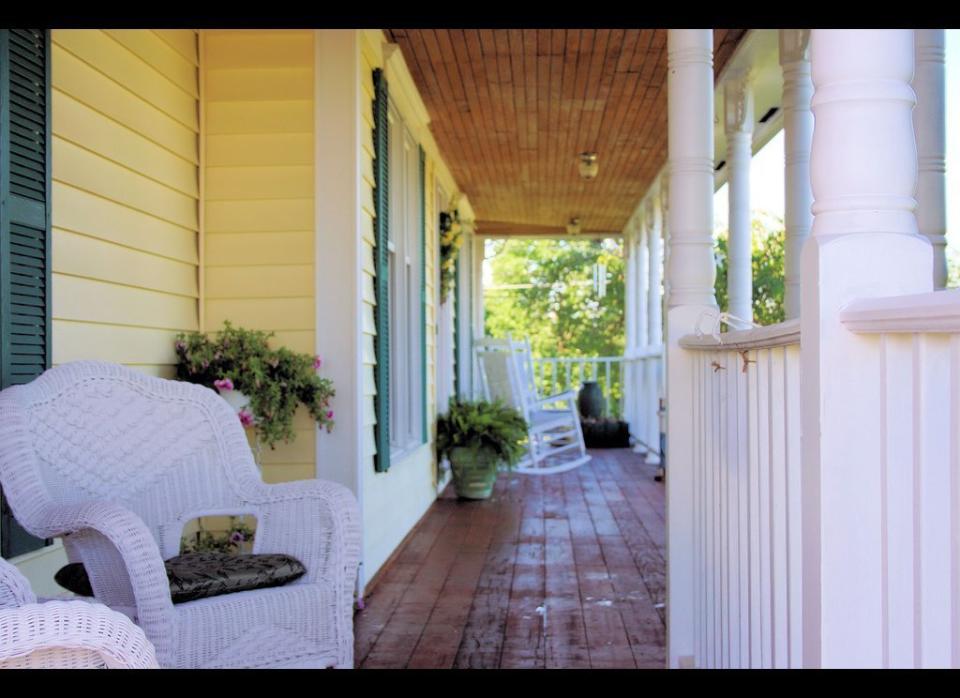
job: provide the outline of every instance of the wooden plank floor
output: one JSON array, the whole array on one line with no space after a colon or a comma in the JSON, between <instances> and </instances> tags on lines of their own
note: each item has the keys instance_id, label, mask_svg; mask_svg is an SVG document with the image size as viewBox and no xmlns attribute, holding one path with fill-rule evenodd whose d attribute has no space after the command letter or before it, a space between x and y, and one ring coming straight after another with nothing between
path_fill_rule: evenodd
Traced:
<instances>
[{"instance_id":1,"label":"wooden plank floor","mask_svg":"<svg viewBox=\"0 0 960 698\"><path fill-rule=\"evenodd\" d=\"M433 506L418 529L400 551L366 599L366 608L355 616L356 664L363 668L662 668L665 662L664 590L665 562L664 486L653 479L656 469L628 450L595 450L591 462L571 472L546 476L500 475L492 499L482 502L458 502L450 487Z\"/></svg>"}]
</instances>

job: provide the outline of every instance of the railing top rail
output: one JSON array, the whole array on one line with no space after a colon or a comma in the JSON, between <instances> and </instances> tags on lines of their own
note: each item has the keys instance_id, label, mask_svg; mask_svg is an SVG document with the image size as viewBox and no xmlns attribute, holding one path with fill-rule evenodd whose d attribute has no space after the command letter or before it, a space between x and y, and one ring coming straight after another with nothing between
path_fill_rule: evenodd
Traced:
<instances>
[{"instance_id":1,"label":"railing top rail","mask_svg":"<svg viewBox=\"0 0 960 698\"><path fill-rule=\"evenodd\" d=\"M960 289L950 289L924 293L890 297L859 299L850 302L840 313L840 320L848 330L860 333L960 333Z\"/></svg>"},{"instance_id":2,"label":"railing top rail","mask_svg":"<svg viewBox=\"0 0 960 698\"><path fill-rule=\"evenodd\" d=\"M582 357L534 357L533 361L548 361L565 363L566 362L583 362L583 361L600 363L605 362L618 362L624 360L624 356L584 356Z\"/></svg>"},{"instance_id":3,"label":"railing top rail","mask_svg":"<svg viewBox=\"0 0 960 698\"><path fill-rule=\"evenodd\" d=\"M733 330L719 334L719 341L715 336L706 334L698 336L693 334L682 337L679 343L684 348L692 350L740 350L775 347L800 343L800 319L793 319L778 324L744 330Z\"/></svg>"}]
</instances>

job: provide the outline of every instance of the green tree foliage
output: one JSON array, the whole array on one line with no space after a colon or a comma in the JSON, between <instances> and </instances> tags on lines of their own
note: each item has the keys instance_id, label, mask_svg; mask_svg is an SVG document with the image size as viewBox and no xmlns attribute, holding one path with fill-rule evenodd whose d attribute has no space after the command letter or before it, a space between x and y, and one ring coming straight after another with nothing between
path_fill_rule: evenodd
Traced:
<instances>
[{"instance_id":1,"label":"green tree foliage","mask_svg":"<svg viewBox=\"0 0 960 698\"><path fill-rule=\"evenodd\" d=\"M492 284L485 284L484 302L486 334L499 338L509 333L518 338L529 335L533 355L549 357L587 356L621 356L624 350L624 270L621 241L617 240L510 240L488 241L486 255L491 265ZM607 284L605 296L599 298L594 287L594 264L606 265Z\"/></svg>"},{"instance_id":2,"label":"green tree foliage","mask_svg":"<svg viewBox=\"0 0 960 698\"><path fill-rule=\"evenodd\" d=\"M753 219L752 226L753 320L756 324L769 325L781 322L785 319L784 298L784 258L785 234L782 220L776 219L774 223L768 224L759 219ZM722 311L728 309L727 284L727 253L728 231L724 230L715 236L715 257L717 268L715 291L718 304Z\"/></svg>"}]
</instances>

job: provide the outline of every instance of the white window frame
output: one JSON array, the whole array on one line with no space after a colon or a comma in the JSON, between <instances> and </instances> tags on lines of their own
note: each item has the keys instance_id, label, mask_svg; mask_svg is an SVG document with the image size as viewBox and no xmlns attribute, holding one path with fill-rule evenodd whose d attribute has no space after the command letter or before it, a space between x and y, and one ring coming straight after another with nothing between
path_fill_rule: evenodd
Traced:
<instances>
[{"instance_id":1,"label":"white window frame","mask_svg":"<svg viewBox=\"0 0 960 698\"><path fill-rule=\"evenodd\" d=\"M424 378L421 373L423 347L421 343L423 316L421 299L422 271L423 267L420 224L421 182L418 144L391 99L388 112L390 135L389 181L390 201L389 233L390 323L390 433L391 461L401 458L423 445L423 404Z\"/></svg>"}]
</instances>

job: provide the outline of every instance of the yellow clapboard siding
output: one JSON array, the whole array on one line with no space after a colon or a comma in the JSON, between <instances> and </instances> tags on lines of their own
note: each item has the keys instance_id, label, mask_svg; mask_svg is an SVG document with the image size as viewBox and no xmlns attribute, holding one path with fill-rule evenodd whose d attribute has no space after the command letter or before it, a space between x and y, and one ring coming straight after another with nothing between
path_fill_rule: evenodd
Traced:
<instances>
[{"instance_id":1,"label":"yellow clapboard siding","mask_svg":"<svg viewBox=\"0 0 960 698\"><path fill-rule=\"evenodd\" d=\"M56 272L197 298L197 265L175 261L55 228L53 228L52 270Z\"/></svg>"},{"instance_id":2,"label":"yellow clapboard siding","mask_svg":"<svg viewBox=\"0 0 960 698\"><path fill-rule=\"evenodd\" d=\"M362 311L362 332L376 336L376 326L374 318L374 307L371 305L363 304Z\"/></svg>"},{"instance_id":3,"label":"yellow clapboard siding","mask_svg":"<svg viewBox=\"0 0 960 698\"><path fill-rule=\"evenodd\" d=\"M109 283L59 274L52 274L52 315L54 319L60 319L172 329L192 330L197 328L197 303L194 299Z\"/></svg>"},{"instance_id":4,"label":"yellow clapboard siding","mask_svg":"<svg viewBox=\"0 0 960 698\"><path fill-rule=\"evenodd\" d=\"M150 214L181 226L197 230L197 199L181 193L55 136L53 140L53 175L54 179Z\"/></svg>"},{"instance_id":5,"label":"yellow clapboard siding","mask_svg":"<svg viewBox=\"0 0 960 698\"><path fill-rule=\"evenodd\" d=\"M210 329L220 326L226 319L245 327L275 332L270 344L312 354L315 345L314 272L314 178L313 31L204 31L204 37L205 158L204 186L205 242L205 322ZM302 408L296 418L296 440L273 451L263 449L264 477L268 482L315 476L315 425Z\"/></svg>"},{"instance_id":6,"label":"yellow clapboard siding","mask_svg":"<svg viewBox=\"0 0 960 698\"><path fill-rule=\"evenodd\" d=\"M312 329L314 325L314 314L313 297L308 298L258 299L208 299L206 303L208 324L212 327L221 326L224 320L229 320L235 324L251 329L266 330L297 330Z\"/></svg>"},{"instance_id":7,"label":"yellow clapboard siding","mask_svg":"<svg viewBox=\"0 0 960 698\"><path fill-rule=\"evenodd\" d=\"M274 336L270 341L271 347L284 346L294 351L311 354L315 352L315 345L316 333L312 328L311 330L275 331Z\"/></svg>"},{"instance_id":8,"label":"yellow clapboard siding","mask_svg":"<svg viewBox=\"0 0 960 698\"><path fill-rule=\"evenodd\" d=\"M313 459L311 458L310 462L295 464L265 464L263 470L262 474L264 482L270 484L307 479L311 479L317 477Z\"/></svg>"},{"instance_id":9,"label":"yellow clapboard siding","mask_svg":"<svg viewBox=\"0 0 960 698\"><path fill-rule=\"evenodd\" d=\"M306 463L313 460L315 431L313 428L301 429L294 430L296 439L288 443L281 442L276 445L275 450L265 446L262 450L262 461L264 465Z\"/></svg>"},{"instance_id":10,"label":"yellow clapboard siding","mask_svg":"<svg viewBox=\"0 0 960 698\"><path fill-rule=\"evenodd\" d=\"M194 131L198 130L198 118L195 95L189 94L167 79L161 72L137 57L132 57L126 48L102 31L93 29L59 29L52 32L53 42L73 54L122 86Z\"/></svg>"},{"instance_id":11,"label":"yellow clapboard siding","mask_svg":"<svg viewBox=\"0 0 960 698\"><path fill-rule=\"evenodd\" d=\"M182 158L118 123L106 118L100 113L86 106L58 90L52 90L52 128L54 135L129 168L193 198L197 196L197 169L195 163Z\"/></svg>"},{"instance_id":12,"label":"yellow clapboard siding","mask_svg":"<svg viewBox=\"0 0 960 698\"><path fill-rule=\"evenodd\" d=\"M158 365L177 363L174 342L178 331L70 321L53 320L53 363L58 364L70 361L95 358L124 364L141 363Z\"/></svg>"},{"instance_id":13,"label":"yellow clapboard siding","mask_svg":"<svg viewBox=\"0 0 960 698\"><path fill-rule=\"evenodd\" d=\"M205 175L206 201L225 200L291 199L312 197L314 193L314 174L312 166L286 166L278 167L260 166L256 167L207 167Z\"/></svg>"},{"instance_id":14,"label":"yellow clapboard siding","mask_svg":"<svg viewBox=\"0 0 960 698\"><path fill-rule=\"evenodd\" d=\"M55 227L81 233L155 254L175 259L195 265L197 261L197 235L195 231L181 227L54 180L52 187L52 220Z\"/></svg>"},{"instance_id":15,"label":"yellow clapboard siding","mask_svg":"<svg viewBox=\"0 0 960 698\"><path fill-rule=\"evenodd\" d=\"M363 334L361 340L362 362L364 364L371 364L375 363L375 357L374 338L369 335Z\"/></svg>"},{"instance_id":16,"label":"yellow clapboard siding","mask_svg":"<svg viewBox=\"0 0 960 698\"><path fill-rule=\"evenodd\" d=\"M153 32L186 59L194 65L198 65L198 42L196 30L188 29L154 29Z\"/></svg>"},{"instance_id":17,"label":"yellow clapboard siding","mask_svg":"<svg viewBox=\"0 0 960 698\"><path fill-rule=\"evenodd\" d=\"M210 267L205 270L206 295L207 299L228 298L238 299L245 298L265 298L304 297L313 295L315 286L312 265L282 266L248 266Z\"/></svg>"},{"instance_id":18,"label":"yellow clapboard siding","mask_svg":"<svg viewBox=\"0 0 960 698\"><path fill-rule=\"evenodd\" d=\"M52 65L52 86L118 122L123 124L185 159L195 163L199 160L196 130L189 128L125 89L75 56L54 44L51 49Z\"/></svg>"},{"instance_id":19,"label":"yellow clapboard siding","mask_svg":"<svg viewBox=\"0 0 960 698\"><path fill-rule=\"evenodd\" d=\"M298 133L312 132L314 119L313 114L313 103L309 100L291 100L285 101L208 102L206 106L206 125L208 134Z\"/></svg>"},{"instance_id":20,"label":"yellow clapboard siding","mask_svg":"<svg viewBox=\"0 0 960 698\"><path fill-rule=\"evenodd\" d=\"M264 133L266 134L210 135L206 138L206 163L208 167L237 166L279 166L312 165L314 158L313 133Z\"/></svg>"},{"instance_id":21,"label":"yellow clapboard siding","mask_svg":"<svg viewBox=\"0 0 960 698\"><path fill-rule=\"evenodd\" d=\"M150 65L185 92L196 98L198 94L197 66L195 61L188 60L151 30L143 29L108 29L105 33Z\"/></svg>"},{"instance_id":22,"label":"yellow clapboard siding","mask_svg":"<svg viewBox=\"0 0 960 698\"><path fill-rule=\"evenodd\" d=\"M296 232L241 233L209 233L205 236L206 248L206 260L208 268L223 266L242 265L295 265L313 259L313 233L310 231Z\"/></svg>"},{"instance_id":23,"label":"yellow clapboard siding","mask_svg":"<svg viewBox=\"0 0 960 698\"><path fill-rule=\"evenodd\" d=\"M231 30L229 31L205 31L206 55L206 68L211 71L235 68L262 68L295 67L313 64L313 32L309 30L284 30L272 31L260 30L249 32Z\"/></svg>"},{"instance_id":24,"label":"yellow clapboard siding","mask_svg":"<svg viewBox=\"0 0 960 698\"><path fill-rule=\"evenodd\" d=\"M359 218L359 222L361 229L361 240L371 246L375 245L374 223L374 219L367 215L361 215Z\"/></svg>"},{"instance_id":25,"label":"yellow clapboard siding","mask_svg":"<svg viewBox=\"0 0 960 698\"><path fill-rule=\"evenodd\" d=\"M301 199L245 201L207 201L205 208L207 233L225 233L287 231L313 231L314 202L312 197Z\"/></svg>"},{"instance_id":26,"label":"yellow clapboard siding","mask_svg":"<svg viewBox=\"0 0 960 698\"><path fill-rule=\"evenodd\" d=\"M206 96L209 101L307 100L313 99L313 70L308 67L265 68L208 70Z\"/></svg>"}]
</instances>

